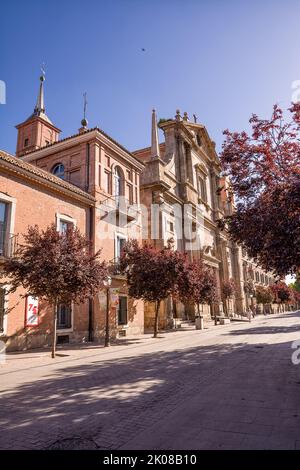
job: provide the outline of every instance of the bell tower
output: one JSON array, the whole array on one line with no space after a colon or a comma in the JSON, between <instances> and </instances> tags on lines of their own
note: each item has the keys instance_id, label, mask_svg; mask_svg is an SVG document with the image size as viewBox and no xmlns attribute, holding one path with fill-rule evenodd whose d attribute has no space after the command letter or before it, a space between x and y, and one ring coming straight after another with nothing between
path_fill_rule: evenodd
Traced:
<instances>
[{"instance_id":1,"label":"bell tower","mask_svg":"<svg viewBox=\"0 0 300 470\"><path fill-rule=\"evenodd\" d=\"M58 138L61 131L54 125L45 113L44 96L44 89L45 73L43 69L40 78L40 85L36 105L33 113L26 121L16 126L18 133L16 153L16 157L20 157L35 150L55 142L58 141Z\"/></svg>"}]
</instances>

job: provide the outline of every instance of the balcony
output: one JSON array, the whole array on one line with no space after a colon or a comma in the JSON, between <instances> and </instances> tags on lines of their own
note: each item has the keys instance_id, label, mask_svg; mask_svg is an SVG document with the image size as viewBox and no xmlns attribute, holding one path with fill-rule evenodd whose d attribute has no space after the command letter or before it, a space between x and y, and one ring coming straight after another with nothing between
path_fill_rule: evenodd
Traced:
<instances>
[{"instance_id":1,"label":"balcony","mask_svg":"<svg viewBox=\"0 0 300 470\"><path fill-rule=\"evenodd\" d=\"M126 275L125 273L121 271L120 266L119 258L114 258L108 262L108 266L109 274L112 276L117 276L126 277Z\"/></svg>"},{"instance_id":2,"label":"balcony","mask_svg":"<svg viewBox=\"0 0 300 470\"><path fill-rule=\"evenodd\" d=\"M17 248L17 235L12 234L8 233L5 231L0 231L0 258L8 258L13 257L15 253Z\"/></svg>"},{"instance_id":3,"label":"balcony","mask_svg":"<svg viewBox=\"0 0 300 470\"><path fill-rule=\"evenodd\" d=\"M115 225L119 225L119 221L123 221L127 223L131 222L137 219L140 211L136 206L130 203L130 201L123 196L112 196L102 201L98 208L101 213L101 219L105 219L108 215L111 221L115 220Z\"/></svg>"}]
</instances>

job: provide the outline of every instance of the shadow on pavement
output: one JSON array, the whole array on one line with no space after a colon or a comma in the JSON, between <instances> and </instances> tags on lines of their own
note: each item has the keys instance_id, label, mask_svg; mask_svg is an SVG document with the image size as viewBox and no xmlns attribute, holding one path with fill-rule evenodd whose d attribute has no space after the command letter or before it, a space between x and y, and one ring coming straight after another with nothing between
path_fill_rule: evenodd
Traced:
<instances>
[{"instance_id":1,"label":"shadow on pavement","mask_svg":"<svg viewBox=\"0 0 300 470\"><path fill-rule=\"evenodd\" d=\"M167 425L169 417L180 413L181 407L196 399L196 408L191 410L190 425L194 423L201 437L214 426L219 429L230 424L234 427L226 435L219 436L216 442L212 436L210 442L199 436L198 447L189 447L184 420L174 429L171 423L167 435L181 438L184 448L223 448L230 445L234 448L242 448L242 440L227 442L227 436L233 436L236 431L243 439L250 434L255 419L265 417L265 429L270 432L268 425L270 408L278 411L286 406L291 415L289 419L299 429L300 419L294 410L300 407L299 369L292 364L290 359L292 351L290 342L277 344L241 344L226 344L206 345L175 350L140 354L139 356L115 359L101 359L85 364L48 369L46 375L35 382L16 385L13 390L0 394L0 424L3 431L0 436L0 448L29 449L38 448L47 449L64 448L64 441L67 447L113 449L123 446L133 438L138 439L144 431L161 422ZM251 328L250 334L283 332L283 328L263 327ZM230 335L249 334L249 329L232 331ZM269 443L261 444L271 447L278 437L276 433ZM278 433L282 433L284 422L280 419ZM298 331L299 327L293 326L288 331ZM165 436L160 436L163 449ZM241 424L249 423L248 430Z\"/></svg>"}]
</instances>

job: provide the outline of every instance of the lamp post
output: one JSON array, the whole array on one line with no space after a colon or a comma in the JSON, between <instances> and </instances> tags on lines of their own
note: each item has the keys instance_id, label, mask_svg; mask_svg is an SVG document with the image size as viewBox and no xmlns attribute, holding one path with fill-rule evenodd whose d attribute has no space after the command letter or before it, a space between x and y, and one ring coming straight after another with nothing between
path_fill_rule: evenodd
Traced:
<instances>
[{"instance_id":1,"label":"lamp post","mask_svg":"<svg viewBox=\"0 0 300 470\"><path fill-rule=\"evenodd\" d=\"M110 345L110 323L109 319L110 307L110 287L112 282L112 278L108 275L105 281L104 280L104 285L106 289L106 318L105 337L105 342L104 346L107 347L111 346Z\"/></svg>"},{"instance_id":2,"label":"lamp post","mask_svg":"<svg viewBox=\"0 0 300 470\"><path fill-rule=\"evenodd\" d=\"M254 314L253 299L253 293L250 293L251 304L251 308L253 316L254 318Z\"/></svg>"}]
</instances>

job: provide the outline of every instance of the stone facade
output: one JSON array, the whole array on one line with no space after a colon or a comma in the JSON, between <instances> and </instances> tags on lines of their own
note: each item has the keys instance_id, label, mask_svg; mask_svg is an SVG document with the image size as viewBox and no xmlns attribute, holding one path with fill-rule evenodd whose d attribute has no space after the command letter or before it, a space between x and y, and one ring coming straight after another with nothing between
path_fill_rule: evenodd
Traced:
<instances>
[{"instance_id":1,"label":"stone facade","mask_svg":"<svg viewBox=\"0 0 300 470\"><path fill-rule=\"evenodd\" d=\"M215 148L215 144L210 138L204 125L195 122L191 122L185 112L183 118L178 110L174 119L163 120L158 124L164 135L165 142L158 146L158 140L155 110L152 116L152 138L151 147L132 152L146 165L141 177L141 202L149 208L153 203L157 205L157 215L149 218L148 239L158 246L165 244L168 239L172 238L177 249L188 253L192 260L203 256L205 262L214 269L221 299L221 284L231 278L235 279L236 291L234 299L229 300L226 314L241 314L247 306L244 288L243 266L241 249L230 241L218 227L217 220L234 209L232 204L228 203L225 190L226 182L221 176L221 167ZM165 327L172 323L172 314L175 306L168 300L162 309L161 324ZM224 299L219 303L211 306L202 305L202 313L208 318L215 314L223 314ZM177 305L177 314L185 319L194 319L194 306ZM152 327L154 315L153 306L149 305L145 307L145 328ZM154 232L151 222L159 219L159 223Z\"/></svg>"}]
</instances>

